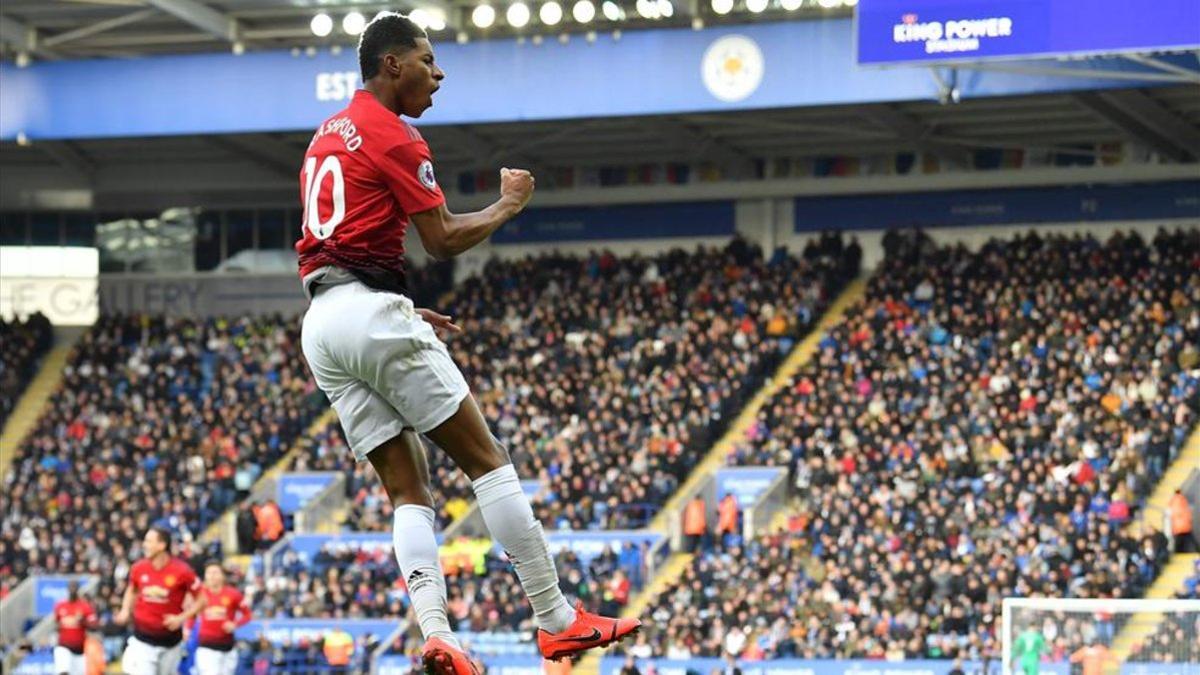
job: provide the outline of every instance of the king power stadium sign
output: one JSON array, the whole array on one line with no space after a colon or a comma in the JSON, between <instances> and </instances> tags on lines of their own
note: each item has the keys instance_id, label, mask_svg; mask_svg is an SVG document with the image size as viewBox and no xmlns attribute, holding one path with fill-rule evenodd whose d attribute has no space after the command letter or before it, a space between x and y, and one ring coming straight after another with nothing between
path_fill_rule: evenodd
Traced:
<instances>
[{"instance_id":1,"label":"king power stadium sign","mask_svg":"<svg viewBox=\"0 0 1200 675\"><path fill-rule=\"evenodd\" d=\"M862 64L974 61L999 58L1023 58L1166 50L1185 50L1200 47L1200 3L1195 0L1156 0L1147 3L1122 0L1023 0L860 0L856 16L857 61Z\"/></svg>"}]
</instances>

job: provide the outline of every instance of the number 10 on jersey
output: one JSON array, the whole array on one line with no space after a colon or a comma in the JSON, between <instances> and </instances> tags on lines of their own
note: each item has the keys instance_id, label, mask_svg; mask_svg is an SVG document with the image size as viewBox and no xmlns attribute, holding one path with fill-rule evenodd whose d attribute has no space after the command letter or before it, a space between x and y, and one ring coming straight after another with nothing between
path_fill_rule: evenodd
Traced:
<instances>
[{"instance_id":1,"label":"number 10 on jersey","mask_svg":"<svg viewBox=\"0 0 1200 675\"><path fill-rule=\"evenodd\" d=\"M321 162L318 170L318 159L314 157L307 158L305 164L304 225L317 239L324 240L331 236L345 216L345 183L340 161L336 155L329 155ZM332 212L328 220L322 221L320 216L321 192L327 176L332 178Z\"/></svg>"}]
</instances>

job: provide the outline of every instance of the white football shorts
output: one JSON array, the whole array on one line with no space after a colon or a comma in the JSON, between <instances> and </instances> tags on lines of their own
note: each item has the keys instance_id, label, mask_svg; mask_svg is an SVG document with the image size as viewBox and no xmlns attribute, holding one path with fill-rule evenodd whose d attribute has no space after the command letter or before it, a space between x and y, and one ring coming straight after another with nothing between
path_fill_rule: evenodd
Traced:
<instances>
[{"instance_id":1,"label":"white football shorts","mask_svg":"<svg viewBox=\"0 0 1200 675\"><path fill-rule=\"evenodd\" d=\"M86 675L86 662L84 654L76 654L66 647L60 646L55 646L53 651L54 671L57 675L64 673L71 675Z\"/></svg>"},{"instance_id":2,"label":"white football shorts","mask_svg":"<svg viewBox=\"0 0 1200 675\"><path fill-rule=\"evenodd\" d=\"M412 301L406 296L373 289L356 280L318 287L302 322L302 349L318 385L332 401L357 462L364 460L369 452L409 427L421 433L434 429L454 414L469 393L468 385L431 325L415 313Z\"/></svg>"},{"instance_id":3,"label":"white football shorts","mask_svg":"<svg viewBox=\"0 0 1200 675\"><path fill-rule=\"evenodd\" d=\"M182 656L182 643L169 648L149 644L131 636L128 640L121 661L122 672L126 675L176 675Z\"/></svg>"},{"instance_id":4,"label":"white football shorts","mask_svg":"<svg viewBox=\"0 0 1200 675\"><path fill-rule=\"evenodd\" d=\"M195 667L198 675L235 675L238 663L238 651L234 649L226 651L199 646L196 651L195 658Z\"/></svg>"}]
</instances>

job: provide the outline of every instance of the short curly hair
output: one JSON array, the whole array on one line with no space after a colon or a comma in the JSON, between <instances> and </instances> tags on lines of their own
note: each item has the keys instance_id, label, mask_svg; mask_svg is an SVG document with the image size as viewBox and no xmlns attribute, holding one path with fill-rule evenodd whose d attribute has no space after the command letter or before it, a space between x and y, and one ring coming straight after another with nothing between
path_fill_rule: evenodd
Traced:
<instances>
[{"instance_id":1,"label":"short curly hair","mask_svg":"<svg viewBox=\"0 0 1200 675\"><path fill-rule=\"evenodd\" d=\"M367 26L360 37L358 48L358 57L362 79L365 82L378 74L380 69L380 61L384 55L395 49L405 51L415 48L417 38L428 38L427 32L406 16L395 12L383 12L376 16Z\"/></svg>"}]
</instances>

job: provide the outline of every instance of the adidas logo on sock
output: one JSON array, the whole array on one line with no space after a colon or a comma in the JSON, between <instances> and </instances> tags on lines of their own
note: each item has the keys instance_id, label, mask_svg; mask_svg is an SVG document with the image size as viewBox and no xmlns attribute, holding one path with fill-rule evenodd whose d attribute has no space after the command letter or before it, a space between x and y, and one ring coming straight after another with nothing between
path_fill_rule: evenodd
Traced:
<instances>
[{"instance_id":1,"label":"adidas logo on sock","mask_svg":"<svg viewBox=\"0 0 1200 675\"><path fill-rule=\"evenodd\" d=\"M415 570L407 577L407 585L410 593L422 586L435 582L433 577L420 570Z\"/></svg>"}]
</instances>

